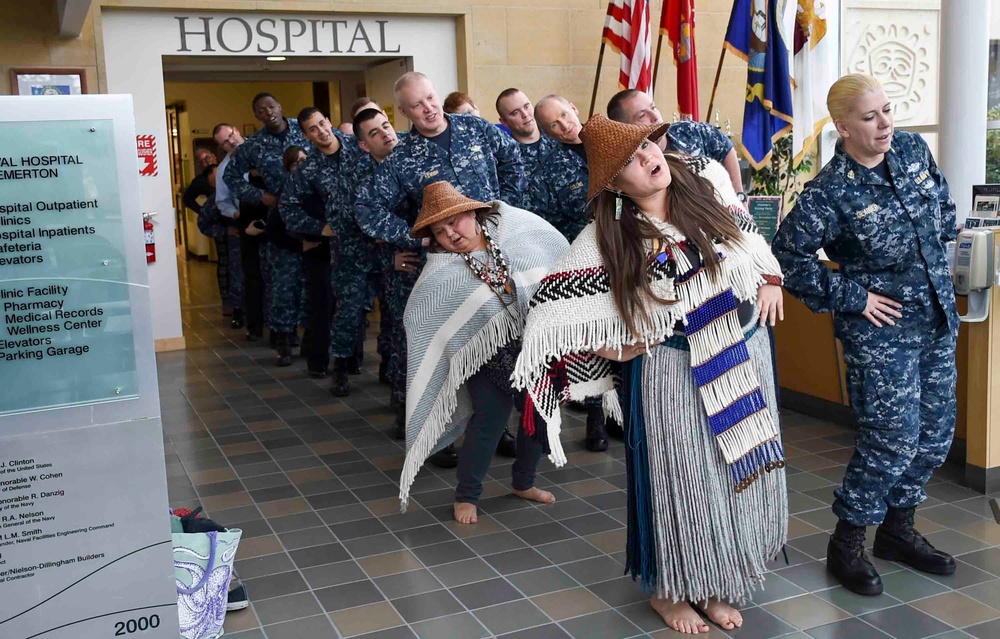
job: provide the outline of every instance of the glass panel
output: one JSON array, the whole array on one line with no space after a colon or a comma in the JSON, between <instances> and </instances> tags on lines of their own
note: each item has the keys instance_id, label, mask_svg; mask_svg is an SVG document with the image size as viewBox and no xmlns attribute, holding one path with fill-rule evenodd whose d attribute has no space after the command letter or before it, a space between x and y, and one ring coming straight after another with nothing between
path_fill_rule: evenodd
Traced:
<instances>
[{"instance_id":1,"label":"glass panel","mask_svg":"<svg viewBox=\"0 0 1000 639\"><path fill-rule=\"evenodd\" d=\"M124 238L112 120L0 123L0 325L0 379L4 380L0 401L0 414L135 397L138 388ZM139 224L138 214L129 223Z\"/></svg>"},{"instance_id":2,"label":"glass panel","mask_svg":"<svg viewBox=\"0 0 1000 639\"><path fill-rule=\"evenodd\" d=\"M1000 120L1000 40L991 40L989 51L988 82L988 109L989 113L988 120Z\"/></svg>"},{"instance_id":3,"label":"glass panel","mask_svg":"<svg viewBox=\"0 0 1000 639\"><path fill-rule=\"evenodd\" d=\"M988 184L995 184L1000 183L1000 130L987 130L986 176L985 182Z\"/></svg>"}]
</instances>

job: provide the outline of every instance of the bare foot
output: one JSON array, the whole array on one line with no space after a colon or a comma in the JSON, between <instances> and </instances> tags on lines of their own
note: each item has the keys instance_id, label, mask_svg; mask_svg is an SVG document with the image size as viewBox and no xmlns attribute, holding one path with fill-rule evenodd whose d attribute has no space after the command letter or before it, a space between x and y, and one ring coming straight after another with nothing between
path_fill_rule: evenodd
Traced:
<instances>
[{"instance_id":1,"label":"bare foot","mask_svg":"<svg viewBox=\"0 0 1000 639\"><path fill-rule=\"evenodd\" d=\"M477 517L477 508L475 504L460 502L454 502L454 518L458 523L465 524L476 524L478 520Z\"/></svg>"},{"instance_id":2,"label":"bare foot","mask_svg":"<svg viewBox=\"0 0 1000 639\"><path fill-rule=\"evenodd\" d=\"M650 600L651 606L669 627L678 632L685 634L699 634L709 632L709 627L689 603L682 601L674 604L668 599L659 599L654 595Z\"/></svg>"},{"instance_id":3,"label":"bare foot","mask_svg":"<svg viewBox=\"0 0 1000 639\"><path fill-rule=\"evenodd\" d=\"M710 598L706 603L697 605L712 622L726 630L742 627L743 619L740 612L728 605L715 598Z\"/></svg>"},{"instance_id":4,"label":"bare foot","mask_svg":"<svg viewBox=\"0 0 1000 639\"><path fill-rule=\"evenodd\" d=\"M536 501L545 504L553 504L556 500L553 494L535 487L533 487L526 490L520 490L512 489L512 494L523 499Z\"/></svg>"}]
</instances>

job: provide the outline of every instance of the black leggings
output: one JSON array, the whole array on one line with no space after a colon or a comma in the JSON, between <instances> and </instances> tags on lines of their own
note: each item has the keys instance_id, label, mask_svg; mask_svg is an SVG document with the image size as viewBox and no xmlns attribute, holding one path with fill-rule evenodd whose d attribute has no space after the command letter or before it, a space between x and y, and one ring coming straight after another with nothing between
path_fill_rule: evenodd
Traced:
<instances>
[{"instance_id":1,"label":"black leggings","mask_svg":"<svg viewBox=\"0 0 1000 639\"><path fill-rule=\"evenodd\" d=\"M499 388L482 370L468 380L467 387L472 399L473 413L465 429L465 439L458 456L456 502L477 504L482 491L482 484L494 455L499 439L505 428L515 401L506 390ZM519 429L517 437L517 455L512 468L512 485L515 490L526 490L534 486L535 472L543 451L542 446Z\"/></svg>"}]
</instances>

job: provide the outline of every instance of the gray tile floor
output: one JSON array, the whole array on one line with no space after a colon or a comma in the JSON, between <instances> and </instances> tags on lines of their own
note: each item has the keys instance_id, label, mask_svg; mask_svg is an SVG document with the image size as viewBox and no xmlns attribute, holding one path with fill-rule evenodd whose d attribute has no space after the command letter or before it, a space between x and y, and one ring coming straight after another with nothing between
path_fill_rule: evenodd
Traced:
<instances>
[{"instance_id":1,"label":"gray tile floor","mask_svg":"<svg viewBox=\"0 0 1000 639\"><path fill-rule=\"evenodd\" d=\"M337 637L455 639L501 636L510 639L668 637L676 635L653 614L638 587L622 575L626 518L624 449L618 441L605 453L590 453L577 444L584 430L580 415L569 413L565 438L570 464L559 470L543 459L538 484L557 494L557 504L539 507L507 496L510 461L497 458L490 472L477 526L461 526L450 520L454 472L426 468L417 479L410 510L400 515L396 495L404 449L392 437L387 388L376 380L377 356L368 356L365 373L352 379L353 395L339 401L327 392L327 382L307 379L301 359L291 368L276 369L267 345L245 343L220 315L212 268L203 262L180 263L187 350L157 357L171 505L178 507L204 506L214 519L245 531L236 566L250 589L252 608L228 616L226 634L237 639ZM790 412L783 419L791 513L788 566L779 558L765 585L743 611L745 625L737 632L712 631L707 637L838 639L1000 637L1000 526L993 521L987 499L958 484L959 468L945 467L933 478L928 503L919 510L918 525L934 544L957 555L961 566L954 577L928 577L891 563L875 561L885 578L886 594L877 598L859 598L839 587L824 571L826 537L835 522L827 506L850 453L851 431Z\"/></svg>"}]
</instances>

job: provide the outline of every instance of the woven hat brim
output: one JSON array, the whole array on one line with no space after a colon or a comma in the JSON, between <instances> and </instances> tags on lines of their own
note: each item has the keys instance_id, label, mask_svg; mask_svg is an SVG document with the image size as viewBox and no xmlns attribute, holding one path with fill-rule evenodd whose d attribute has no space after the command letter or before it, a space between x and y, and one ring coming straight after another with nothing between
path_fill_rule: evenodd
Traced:
<instances>
[{"instance_id":1,"label":"woven hat brim","mask_svg":"<svg viewBox=\"0 0 1000 639\"><path fill-rule=\"evenodd\" d=\"M491 204L474 201L469 201L454 205L431 214L418 216L411 231L411 237L416 238L428 237L431 235L430 226L435 223L449 218L464 212L491 208Z\"/></svg>"},{"instance_id":2,"label":"woven hat brim","mask_svg":"<svg viewBox=\"0 0 1000 639\"><path fill-rule=\"evenodd\" d=\"M629 153L617 162L614 170L607 179L602 180L603 184L598 184L592 178L589 185L587 200L588 205L603 191L607 189L615 178L619 175L626 165L628 160L645 138L655 142L665 135L670 126L669 122L664 122L657 125L649 125L644 135L636 138L635 145ZM588 157L589 164L593 161Z\"/></svg>"}]
</instances>

